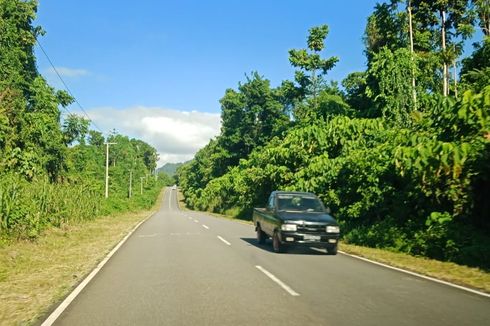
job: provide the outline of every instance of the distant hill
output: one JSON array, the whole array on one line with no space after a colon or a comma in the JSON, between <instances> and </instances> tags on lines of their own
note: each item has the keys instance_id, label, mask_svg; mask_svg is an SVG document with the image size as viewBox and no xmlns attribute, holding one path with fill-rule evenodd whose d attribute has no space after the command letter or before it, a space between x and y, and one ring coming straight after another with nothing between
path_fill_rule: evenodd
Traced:
<instances>
[{"instance_id":1,"label":"distant hill","mask_svg":"<svg viewBox=\"0 0 490 326\"><path fill-rule=\"evenodd\" d=\"M174 176L178 167L179 167L184 164L182 163L167 163L161 167L157 169L157 172L163 172L170 176Z\"/></svg>"}]
</instances>

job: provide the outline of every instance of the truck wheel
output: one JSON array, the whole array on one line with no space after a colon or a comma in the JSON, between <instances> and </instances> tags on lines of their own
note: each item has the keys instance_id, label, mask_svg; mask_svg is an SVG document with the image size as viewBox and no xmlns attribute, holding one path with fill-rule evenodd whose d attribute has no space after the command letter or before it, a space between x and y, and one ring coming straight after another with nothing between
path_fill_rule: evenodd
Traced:
<instances>
[{"instance_id":1,"label":"truck wheel","mask_svg":"<svg viewBox=\"0 0 490 326\"><path fill-rule=\"evenodd\" d=\"M281 244L277 230L276 232L274 232L272 239L272 243L274 252L278 253L282 253L284 250L284 246Z\"/></svg>"},{"instance_id":2,"label":"truck wheel","mask_svg":"<svg viewBox=\"0 0 490 326\"><path fill-rule=\"evenodd\" d=\"M326 248L327 250L327 254L330 255L335 255L337 254L338 246L339 245L333 245L335 246L330 246Z\"/></svg>"},{"instance_id":3,"label":"truck wheel","mask_svg":"<svg viewBox=\"0 0 490 326\"><path fill-rule=\"evenodd\" d=\"M259 244L264 244L266 239L266 235L261 229L260 225L257 225L256 230L257 236L257 240Z\"/></svg>"}]
</instances>

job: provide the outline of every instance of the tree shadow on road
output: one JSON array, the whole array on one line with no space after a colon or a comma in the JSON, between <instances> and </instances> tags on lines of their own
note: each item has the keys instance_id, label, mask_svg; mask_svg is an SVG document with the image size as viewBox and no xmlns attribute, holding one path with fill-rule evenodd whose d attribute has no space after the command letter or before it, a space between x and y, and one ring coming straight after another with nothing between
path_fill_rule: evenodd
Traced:
<instances>
[{"instance_id":1,"label":"tree shadow on road","mask_svg":"<svg viewBox=\"0 0 490 326\"><path fill-rule=\"evenodd\" d=\"M311 255L318 256L327 255L326 249L322 248L317 248L305 246L286 246L285 251L281 254L305 255ZM264 244L259 244L256 238L239 238L244 242L248 243L249 246L253 246L262 250L272 253L274 253L272 246L272 242L271 239L267 239Z\"/></svg>"}]
</instances>

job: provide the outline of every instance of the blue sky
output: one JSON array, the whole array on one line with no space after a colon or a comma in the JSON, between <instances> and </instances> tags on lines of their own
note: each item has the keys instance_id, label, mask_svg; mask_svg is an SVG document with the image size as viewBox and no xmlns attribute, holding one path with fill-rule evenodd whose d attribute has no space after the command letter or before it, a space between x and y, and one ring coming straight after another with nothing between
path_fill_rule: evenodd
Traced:
<instances>
[{"instance_id":1,"label":"blue sky","mask_svg":"<svg viewBox=\"0 0 490 326\"><path fill-rule=\"evenodd\" d=\"M211 1L181 0L170 1L162 0L116 1L112 0L70 0L56 1L40 0L36 24L42 26L48 33L39 40L74 95L104 133L114 129L126 135L143 139L157 148L161 156L160 164L188 159L219 132L220 99L227 88L236 88L239 81L243 81L246 73L257 71L270 80L274 87L286 79L293 79L294 71L288 62L288 49L305 48L308 29L321 24L329 24L330 32L326 40L325 56L338 56L340 61L326 78L341 81L349 72L365 70L362 37L367 19L377 1L371 0L242 0ZM43 54L37 49L38 69L55 88L63 88ZM77 107L73 106L69 109L76 113Z\"/></svg>"},{"instance_id":2,"label":"blue sky","mask_svg":"<svg viewBox=\"0 0 490 326\"><path fill-rule=\"evenodd\" d=\"M192 1L187 0L173 1L141 0L137 1L89 0L48 1L40 0L37 23L48 32L40 41L56 66L82 70L87 74L69 79L69 85L83 106L89 107L100 106L126 107L131 105L162 106L175 109L220 112L219 100L223 95L226 88L236 87L238 82L244 79L244 74L256 70L277 85L284 79L292 79L293 71L288 61L288 49L305 47L307 30L313 26L326 23L330 28L325 55L337 55L341 60L329 77L340 81L348 72L363 69L364 63L362 39L366 18L372 10L375 1L358 0L344 1L306 1L288 0L266 1L262 0ZM48 62L38 54L40 71L48 69Z\"/></svg>"}]
</instances>

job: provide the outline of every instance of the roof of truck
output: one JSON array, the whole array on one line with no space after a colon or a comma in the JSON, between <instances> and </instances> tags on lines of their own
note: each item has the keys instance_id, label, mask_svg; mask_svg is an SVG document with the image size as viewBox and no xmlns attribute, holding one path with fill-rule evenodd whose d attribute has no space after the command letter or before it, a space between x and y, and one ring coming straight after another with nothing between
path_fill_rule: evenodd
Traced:
<instances>
[{"instance_id":1,"label":"roof of truck","mask_svg":"<svg viewBox=\"0 0 490 326\"><path fill-rule=\"evenodd\" d=\"M317 196L314 193L308 192L290 191L273 191L273 193L278 194L298 195L306 195Z\"/></svg>"}]
</instances>

